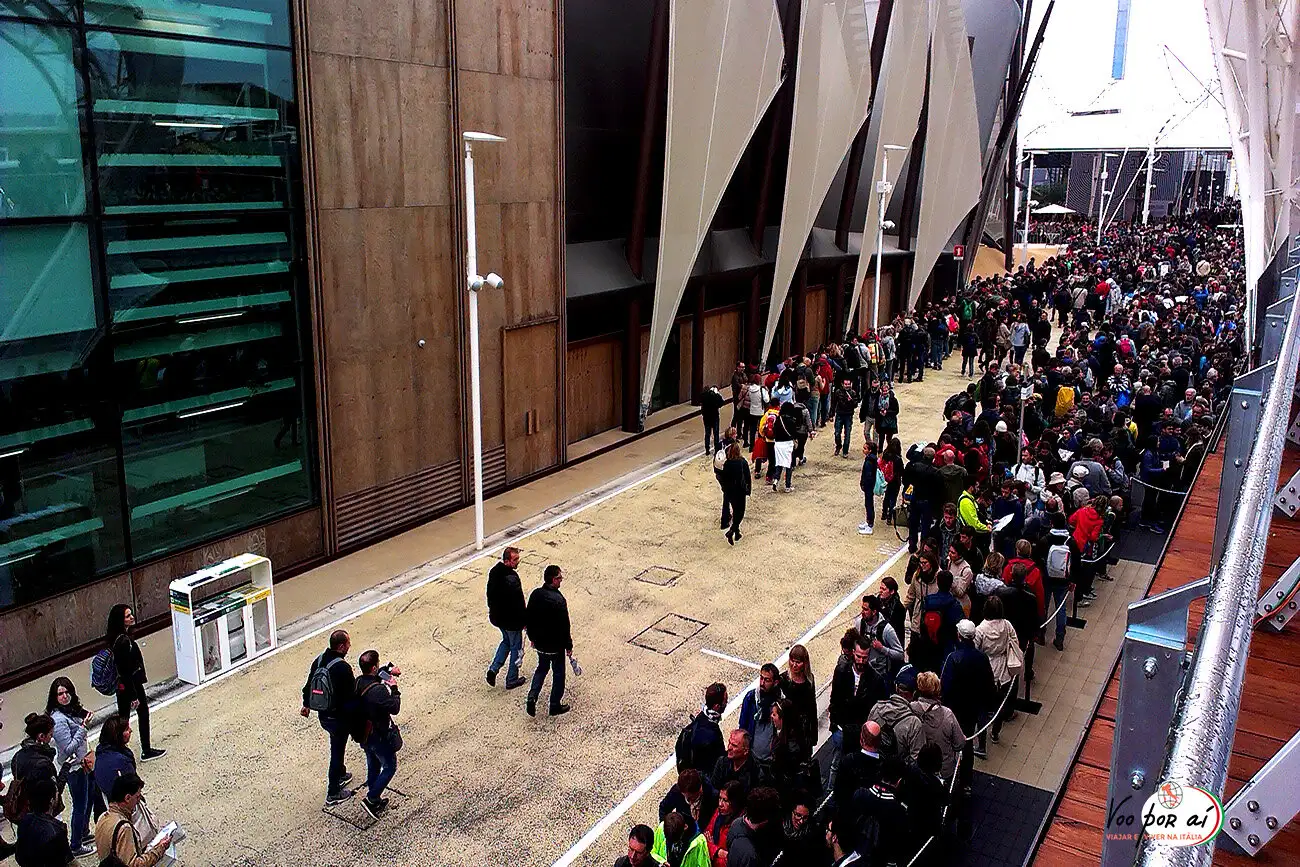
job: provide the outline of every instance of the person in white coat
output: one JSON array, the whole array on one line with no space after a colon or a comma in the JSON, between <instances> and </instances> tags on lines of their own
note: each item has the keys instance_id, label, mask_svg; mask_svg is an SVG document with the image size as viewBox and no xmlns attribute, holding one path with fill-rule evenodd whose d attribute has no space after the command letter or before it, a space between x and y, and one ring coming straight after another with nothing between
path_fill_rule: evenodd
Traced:
<instances>
[{"instance_id":1,"label":"person in white coat","mask_svg":"<svg viewBox=\"0 0 1300 867\"><path fill-rule=\"evenodd\" d=\"M998 743L1002 724L1012 716L1011 702L1007 698L1008 694L1014 695L1015 678L1023 667L1023 658L1015 629L1005 617L1003 602L998 596L991 596L985 600L982 622L976 626L974 646L988 657L997 689L997 708L991 728L992 742ZM982 732L979 737L979 750L983 753L985 746L985 736Z\"/></svg>"}]
</instances>

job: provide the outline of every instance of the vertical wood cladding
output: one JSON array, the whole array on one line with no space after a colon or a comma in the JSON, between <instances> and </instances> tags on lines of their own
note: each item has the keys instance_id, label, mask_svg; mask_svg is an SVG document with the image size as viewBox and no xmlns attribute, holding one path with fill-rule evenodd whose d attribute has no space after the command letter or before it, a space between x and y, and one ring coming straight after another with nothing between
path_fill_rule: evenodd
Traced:
<instances>
[{"instance_id":1,"label":"vertical wood cladding","mask_svg":"<svg viewBox=\"0 0 1300 867\"><path fill-rule=\"evenodd\" d=\"M390 530L388 516L356 508L375 493L429 485L431 467L448 490L421 494L429 514L402 515L406 524L467 501L464 442L468 344L463 311L462 130L484 130L508 137L508 142L476 147L479 268L501 274L507 284L501 292L485 291L480 298L485 449L501 449L508 429L503 409L503 329L563 316L558 211L556 0L313 0L306 6L308 117L313 161L323 367L332 516L347 502L346 526L333 535L376 537ZM559 326L551 325L546 350L555 363L539 365L531 380L536 399L550 408L536 417L557 440ZM527 464L543 468L558 461L558 450L539 448L530 436Z\"/></svg>"}]
</instances>

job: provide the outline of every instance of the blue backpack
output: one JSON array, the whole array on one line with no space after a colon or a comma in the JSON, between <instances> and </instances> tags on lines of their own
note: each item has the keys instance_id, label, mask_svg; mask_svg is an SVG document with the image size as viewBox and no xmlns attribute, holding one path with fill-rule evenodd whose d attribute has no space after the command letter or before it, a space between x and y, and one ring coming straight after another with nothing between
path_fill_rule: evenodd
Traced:
<instances>
[{"instance_id":1,"label":"blue backpack","mask_svg":"<svg viewBox=\"0 0 1300 867\"><path fill-rule=\"evenodd\" d=\"M103 695L110 696L116 694L117 684L117 677L113 652L107 648L98 652L91 661L91 674L90 681L93 688Z\"/></svg>"}]
</instances>

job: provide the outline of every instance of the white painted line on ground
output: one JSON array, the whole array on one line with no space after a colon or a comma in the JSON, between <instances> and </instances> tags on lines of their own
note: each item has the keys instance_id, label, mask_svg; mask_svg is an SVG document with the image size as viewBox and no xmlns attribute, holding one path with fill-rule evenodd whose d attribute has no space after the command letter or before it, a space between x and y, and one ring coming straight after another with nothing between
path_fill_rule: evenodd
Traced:
<instances>
[{"instance_id":1,"label":"white painted line on ground","mask_svg":"<svg viewBox=\"0 0 1300 867\"><path fill-rule=\"evenodd\" d=\"M565 853L554 863L552 867L569 867L611 827L625 815L656 785L675 769L676 764L675 755L670 755L659 766L614 808L599 820ZM890 558L849 593L817 623L794 643L804 644L810 641L830 625L846 610L857 601L907 553L907 547L904 543ZM756 678L734 697L723 712L723 718L727 718L739 708L745 693L757 685ZM774 662L779 668L788 662L789 654L788 648Z\"/></svg>"},{"instance_id":2,"label":"white painted line on ground","mask_svg":"<svg viewBox=\"0 0 1300 867\"><path fill-rule=\"evenodd\" d=\"M213 686L227 678L261 664L279 654L329 632L378 608L424 587L445 575L464 567L476 560L500 552L507 546L517 546L519 541L552 528L570 518L632 489L679 468L702 456L693 447L690 454L665 466L642 478L636 479L607 492L594 500L579 505L537 526L481 551L475 551L455 561L441 570L346 614L297 638L279 645L247 665L235 667L203 683L189 688L149 706L150 712L157 712ZM97 743L100 730L88 734L88 746ZM11 773L5 773L0 780L6 784L12 779Z\"/></svg>"},{"instance_id":3,"label":"white painted line on ground","mask_svg":"<svg viewBox=\"0 0 1300 867\"><path fill-rule=\"evenodd\" d=\"M701 648L701 653L731 662L736 664L742 666L757 670L762 668L760 664L706 648Z\"/></svg>"}]
</instances>

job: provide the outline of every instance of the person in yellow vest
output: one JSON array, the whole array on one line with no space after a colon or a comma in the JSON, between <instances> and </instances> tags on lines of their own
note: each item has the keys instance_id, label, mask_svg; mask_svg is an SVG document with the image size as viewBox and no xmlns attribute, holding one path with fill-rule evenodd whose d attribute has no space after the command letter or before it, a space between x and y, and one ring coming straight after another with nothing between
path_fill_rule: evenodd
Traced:
<instances>
[{"instance_id":1,"label":"person in yellow vest","mask_svg":"<svg viewBox=\"0 0 1300 867\"><path fill-rule=\"evenodd\" d=\"M670 867L712 867L706 837L699 831L691 820L677 811L668 812L656 831L652 853Z\"/></svg>"}]
</instances>

